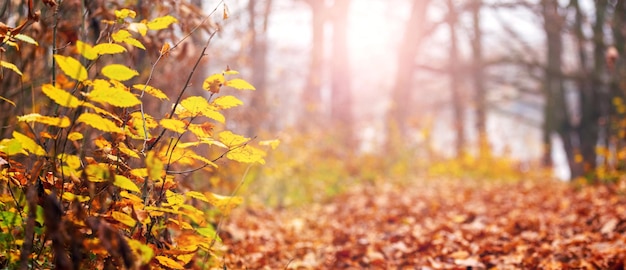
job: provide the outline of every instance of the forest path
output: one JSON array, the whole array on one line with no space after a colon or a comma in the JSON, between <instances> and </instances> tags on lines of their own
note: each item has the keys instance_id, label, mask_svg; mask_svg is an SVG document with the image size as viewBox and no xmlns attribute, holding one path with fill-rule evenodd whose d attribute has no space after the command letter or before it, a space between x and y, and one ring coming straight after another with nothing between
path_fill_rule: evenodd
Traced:
<instances>
[{"instance_id":1,"label":"forest path","mask_svg":"<svg viewBox=\"0 0 626 270\"><path fill-rule=\"evenodd\" d=\"M534 268L553 269L573 268L584 269L623 269L626 261L626 188L611 186L590 186L578 188L571 184L559 182L481 183L443 181L402 187L388 185L363 187L338 197L326 204L310 206L297 210L238 209L223 226L221 234L224 245L223 259L227 269L419 269L470 269L488 269L496 266L500 269Z\"/></svg>"}]
</instances>

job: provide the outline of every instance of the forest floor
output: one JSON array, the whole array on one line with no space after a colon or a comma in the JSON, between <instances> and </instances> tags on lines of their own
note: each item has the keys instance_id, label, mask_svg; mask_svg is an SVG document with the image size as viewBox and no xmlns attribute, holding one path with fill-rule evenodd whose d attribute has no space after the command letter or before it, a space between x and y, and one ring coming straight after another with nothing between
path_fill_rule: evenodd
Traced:
<instances>
[{"instance_id":1,"label":"forest floor","mask_svg":"<svg viewBox=\"0 0 626 270\"><path fill-rule=\"evenodd\" d=\"M560 182L479 183L468 181L441 181L400 186L384 185L359 187L326 203L306 206L299 209L278 210L248 207L239 209L224 223L220 234L223 240L223 260L226 269L479 269L624 269L626 262L626 187L613 185L581 186Z\"/></svg>"}]
</instances>

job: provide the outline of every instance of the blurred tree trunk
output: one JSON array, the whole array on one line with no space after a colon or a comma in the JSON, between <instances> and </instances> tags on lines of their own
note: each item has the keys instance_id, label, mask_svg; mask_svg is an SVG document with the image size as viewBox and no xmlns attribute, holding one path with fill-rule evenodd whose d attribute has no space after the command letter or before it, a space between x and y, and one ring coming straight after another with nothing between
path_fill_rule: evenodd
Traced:
<instances>
[{"instance_id":1,"label":"blurred tree trunk","mask_svg":"<svg viewBox=\"0 0 626 270\"><path fill-rule=\"evenodd\" d=\"M326 8L325 1L315 0L307 0L306 2L310 5L312 18L312 45L310 55L309 69L305 88L302 94L302 104L304 104L304 110L303 115L307 123L319 124L321 109L321 93L323 73L324 45L324 27L326 19L325 14Z\"/></svg>"},{"instance_id":2,"label":"blurred tree trunk","mask_svg":"<svg viewBox=\"0 0 626 270\"><path fill-rule=\"evenodd\" d=\"M332 9L332 23L333 25L331 67L331 114L332 122L341 128L342 138L342 142L351 149L356 146L355 137L353 133L353 126L352 103L349 60L349 53L347 47L347 34L348 13L350 4L350 0L335 0Z\"/></svg>"},{"instance_id":3,"label":"blurred tree trunk","mask_svg":"<svg viewBox=\"0 0 626 270\"><path fill-rule=\"evenodd\" d=\"M465 150L465 141L464 112L463 99L459 85L460 81L459 65L458 48L458 44L456 28L456 23L458 19L458 15L453 0L447 0L448 12L447 22L449 30L450 45L449 50L449 65L450 87L452 95L453 115L454 127L456 131L456 143L455 148L457 156L460 157Z\"/></svg>"},{"instance_id":4,"label":"blurred tree trunk","mask_svg":"<svg viewBox=\"0 0 626 270\"><path fill-rule=\"evenodd\" d=\"M387 138L387 145L391 145L390 142L393 135L393 131L397 129L400 139L404 139L408 134L407 120L412 108L411 104L413 88L412 83L415 65L415 60L425 29L426 17L426 13L430 0L414 0L412 6L409 18L404 28L403 39L400 44L397 56L397 69L395 74L394 85L392 89L391 106L388 113L387 128L388 133Z\"/></svg>"},{"instance_id":5,"label":"blurred tree trunk","mask_svg":"<svg viewBox=\"0 0 626 270\"><path fill-rule=\"evenodd\" d=\"M248 29L250 34L250 47L249 56L251 60L251 65L252 75L250 81L257 90L252 96L249 109L251 114L248 118L251 122L248 125L248 134L258 131L260 127L265 127L271 129L276 128L269 124L275 121L267 121L268 116L267 95L266 91L267 81L267 33L268 21L271 11L272 0L249 0L247 8L249 13ZM263 4L261 12L259 9L259 4Z\"/></svg>"},{"instance_id":6,"label":"blurred tree trunk","mask_svg":"<svg viewBox=\"0 0 626 270\"><path fill-rule=\"evenodd\" d=\"M542 15L544 19L544 28L546 36L546 43L547 47L546 58L546 63L543 86L545 98L544 113L543 138L545 147L544 158L544 162L547 166L552 164L551 155L552 150L551 135L554 133L558 134L562 140L572 177L580 173L575 171L575 160L576 152L574 148L575 143L572 133L572 128L567 111L563 81L563 76L561 68L562 63L563 43L562 33L564 20L559 13L559 6L558 2L550 0L542 0L541 5Z\"/></svg>"},{"instance_id":7,"label":"blurred tree trunk","mask_svg":"<svg viewBox=\"0 0 626 270\"><path fill-rule=\"evenodd\" d=\"M476 126L478 137L479 157L485 157L491 154L487 131L486 129L487 115L486 93L484 77L483 55L482 46L482 33L480 15L482 4L482 0L473 0L471 4L472 23L473 33L471 42L473 62L472 74L474 90L474 103L476 107Z\"/></svg>"}]
</instances>

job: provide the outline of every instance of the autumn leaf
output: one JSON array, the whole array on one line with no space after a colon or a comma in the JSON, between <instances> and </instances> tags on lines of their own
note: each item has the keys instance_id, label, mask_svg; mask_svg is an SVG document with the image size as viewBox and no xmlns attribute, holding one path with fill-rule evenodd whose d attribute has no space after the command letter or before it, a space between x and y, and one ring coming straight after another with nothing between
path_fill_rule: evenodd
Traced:
<instances>
[{"instance_id":1,"label":"autumn leaf","mask_svg":"<svg viewBox=\"0 0 626 270\"><path fill-rule=\"evenodd\" d=\"M124 65L118 64L111 64L104 67L103 67L101 71L103 75L111 79L117 80L120 81L125 81L130 79L140 74L137 71L130 68Z\"/></svg>"},{"instance_id":2,"label":"autumn leaf","mask_svg":"<svg viewBox=\"0 0 626 270\"><path fill-rule=\"evenodd\" d=\"M186 130L187 124L184 122L180 120L176 119L169 119L165 118L167 119L163 119L159 122L162 127L169 130L182 134L182 133L186 132Z\"/></svg>"},{"instance_id":3,"label":"autumn leaf","mask_svg":"<svg viewBox=\"0 0 626 270\"><path fill-rule=\"evenodd\" d=\"M107 132L118 133L123 133L122 129L113 122L98 115L93 113L82 113L75 122L84 123L96 129Z\"/></svg>"},{"instance_id":4,"label":"autumn leaf","mask_svg":"<svg viewBox=\"0 0 626 270\"><path fill-rule=\"evenodd\" d=\"M148 85L140 84L135 84L132 88L140 91L144 91L149 94L161 100L169 100L169 97L161 90L157 88Z\"/></svg>"},{"instance_id":5,"label":"autumn leaf","mask_svg":"<svg viewBox=\"0 0 626 270\"><path fill-rule=\"evenodd\" d=\"M238 106L243 104L243 102L237 98L231 95L226 95L228 96L221 96L215 99L213 102L214 105L222 109L227 109Z\"/></svg>"},{"instance_id":6,"label":"autumn leaf","mask_svg":"<svg viewBox=\"0 0 626 270\"><path fill-rule=\"evenodd\" d=\"M1 67L9 69L13 71L19 75L21 76L23 75L21 71L20 71L18 67L11 63L3 61L0 60L0 65ZM4 100L6 100L5 98Z\"/></svg>"},{"instance_id":7,"label":"autumn leaf","mask_svg":"<svg viewBox=\"0 0 626 270\"><path fill-rule=\"evenodd\" d=\"M128 30L139 33L141 36L145 36L147 33L148 28L146 24L142 22L138 23L130 23L127 28Z\"/></svg>"},{"instance_id":8,"label":"autumn leaf","mask_svg":"<svg viewBox=\"0 0 626 270\"><path fill-rule=\"evenodd\" d=\"M54 58L57 64L66 75L71 78L82 82L88 78L88 74L86 68L77 60L71 57L55 54Z\"/></svg>"},{"instance_id":9,"label":"autumn leaf","mask_svg":"<svg viewBox=\"0 0 626 270\"><path fill-rule=\"evenodd\" d=\"M166 15L166 16L156 18L147 23L147 27L151 30L159 30L167 28L172 24L178 22L178 20L174 17L170 15Z\"/></svg>"},{"instance_id":10,"label":"autumn leaf","mask_svg":"<svg viewBox=\"0 0 626 270\"><path fill-rule=\"evenodd\" d=\"M146 162L147 174L148 179L154 181L160 180L164 172L164 164L162 160L158 157L154 151L149 151L147 154L145 161Z\"/></svg>"},{"instance_id":11,"label":"autumn leaf","mask_svg":"<svg viewBox=\"0 0 626 270\"><path fill-rule=\"evenodd\" d=\"M243 145L245 146L233 148L226 153L226 158L231 160L240 162L245 163L255 163L257 162L261 164L265 164L264 156L267 154L265 152L249 145Z\"/></svg>"},{"instance_id":12,"label":"autumn leaf","mask_svg":"<svg viewBox=\"0 0 626 270\"><path fill-rule=\"evenodd\" d=\"M96 102L108 104L118 107L126 108L141 104L141 101L134 95L128 91L124 89L120 89L119 87L111 87L111 84L105 80L95 80L92 84L93 90L89 93L87 97L91 100Z\"/></svg>"},{"instance_id":13,"label":"autumn leaf","mask_svg":"<svg viewBox=\"0 0 626 270\"><path fill-rule=\"evenodd\" d=\"M17 131L13 131L12 135L21 145L21 147L29 152L38 156L44 156L47 154L45 150L34 140L27 136Z\"/></svg>"},{"instance_id":14,"label":"autumn leaf","mask_svg":"<svg viewBox=\"0 0 626 270\"><path fill-rule=\"evenodd\" d=\"M256 88L246 81L242 79L231 79L233 80L226 81L224 85L230 87L241 90L256 90Z\"/></svg>"},{"instance_id":15,"label":"autumn leaf","mask_svg":"<svg viewBox=\"0 0 626 270\"><path fill-rule=\"evenodd\" d=\"M210 204L218 208L223 214L228 215L230 214L231 210L243 203L243 198L239 196L224 196L208 192L206 196Z\"/></svg>"},{"instance_id":16,"label":"autumn leaf","mask_svg":"<svg viewBox=\"0 0 626 270\"><path fill-rule=\"evenodd\" d=\"M138 40L132 37L132 34L126 30L121 29L111 35L114 41L119 43L122 42L130 45L144 50L146 49L144 45Z\"/></svg>"},{"instance_id":17,"label":"autumn leaf","mask_svg":"<svg viewBox=\"0 0 626 270\"><path fill-rule=\"evenodd\" d=\"M66 137L71 141L75 141L83 139L83 134L79 132L72 132Z\"/></svg>"},{"instance_id":18,"label":"autumn leaf","mask_svg":"<svg viewBox=\"0 0 626 270\"><path fill-rule=\"evenodd\" d=\"M203 83L203 89L207 90L213 93L219 93L220 89L224 84L225 82L225 78L223 74L217 73L219 74L214 74L206 78Z\"/></svg>"},{"instance_id":19,"label":"autumn leaf","mask_svg":"<svg viewBox=\"0 0 626 270\"><path fill-rule=\"evenodd\" d=\"M199 192L195 191L189 191L185 193L185 196L189 197L187 198L192 198L200 200L205 202L209 202L209 201L205 195Z\"/></svg>"},{"instance_id":20,"label":"autumn leaf","mask_svg":"<svg viewBox=\"0 0 626 270\"><path fill-rule=\"evenodd\" d=\"M33 114L29 114L17 117L19 122L25 122L32 123L32 122L44 124L46 125L59 127L63 128L67 127L71 124L69 118L65 116L59 117L55 117L43 116L37 113L31 113Z\"/></svg>"},{"instance_id":21,"label":"autumn leaf","mask_svg":"<svg viewBox=\"0 0 626 270\"><path fill-rule=\"evenodd\" d=\"M183 266L174 260L164 256L156 256L155 258L159 263L160 264L171 269L185 269Z\"/></svg>"},{"instance_id":22,"label":"autumn leaf","mask_svg":"<svg viewBox=\"0 0 626 270\"><path fill-rule=\"evenodd\" d=\"M126 226L131 228L135 227L136 223L136 220L134 219L129 215L125 213L117 211L112 211L111 213L111 217L122 224L126 225Z\"/></svg>"},{"instance_id":23,"label":"autumn leaf","mask_svg":"<svg viewBox=\"0 0 626 270\"><path fill-rule=\"evenodd\" d=\"M15 107L16 106L15 103L8 99L2 96L0 96L0 100L4 101L10 104Z\"/></svg>"},{"instance_id":24,"label":"autumn leaf","mask_svg":"<svg viewBox=\"0 0 626 270\"><path fill-rule=\"evenodd\" d=\"M103 43L97 45L93 47L93 50L99 55L117 54L122 53L128 51L124 47L118 44L110 43Z\"/></svg>"},{"instance_id":25,"label":"autumn leaf","mask_svg":"<svg viewBox=\"0 0 626 270\"><path fill-rule=\"evenodd\" d=\"M125 19L129 17L131 18L135 18L136 16L136 12L132 10L124 8L122 9L113 11L117 19Z\"/></svg>"},{"instance_id":26,"label":"autumn leaf","mask_svg":"<svg viewBox=\"0 0 626 270\"><path fill-rule=\"evenodd\" d=\"M218 136L219 140L227 146L230 147L239 146L243 144L248 142L250 139L240 135L234 133L230 131L223 131L218 134Z\"/></svg>"},{"instance_id":27,"label":"autumn leaf","mask_svg":"<svg viewBox=\"0 0 626 270\"><path fill-rule=\"evenodd\" d=\"M42 87L42 92L56 103L59 105L70 108L76 108L84 103L68 92L62 89L57 88L50 84L44 84Z\"/></svg>"},{"instance_id":28,"label":"autumn leaf","mask_svg":"<svg viewBox=\"0 0 626 270\"><path fill-rule=\"evenodd\" d=\"M11 36L12 38L37 46L39 45L37 41L33 38L24 34L20 34L22 33Z\"/></svg>"},{"instance_id":29,"label":"autumn leaf","mask_svg":"<svg viewBox=\"0 0 626 270\"><path fill-rule=\"evenodd\" d=\"M113 185L127 190L136 192L140 193L141 192L137 185L128 178L124 176L120 175L115 175Z\"/></svg>"}]
</instances>

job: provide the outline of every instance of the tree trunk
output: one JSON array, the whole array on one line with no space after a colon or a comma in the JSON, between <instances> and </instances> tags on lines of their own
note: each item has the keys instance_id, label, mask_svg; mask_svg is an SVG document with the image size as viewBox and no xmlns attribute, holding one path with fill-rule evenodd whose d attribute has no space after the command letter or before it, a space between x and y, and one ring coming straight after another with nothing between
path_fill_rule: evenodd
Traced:
<instances>
[{"instance_id":1,"label":"tree trunk","mask_svg":"<svg viewBox=\"0 0 626 270\"><path fill-rule=\"evenodd\" d=\"M305 1L310 5L312 17L312 45L310 55L309 69L305 88L302 94L302 102L304 105L303 117L305 118L307 123L319 124L320 119L321 109L321 94L323 74L324 44L324 25L326 20L325 15L326 8L324 1L316 0Z\"/></svg>"},{"instance_id":2,"label":"tree trunk","mask_svg":"<svg viewBox=\"0 0 626 270\"><path fill-rule=\"evenodd\" d=\"M401 139L406 137L408 132L407 121L408 116L411 112L412 89L412 85L415 63L415 59L424 33L426 18L426 13L430 0L414 0L409 18L404 29L403 38L397 56L397 67L391 99L391 106L388 113L388 118L387 122L388 126L387 131L391 132L394 127L398 129ZM387 145L390 145L390 138L392 134L387 134Z\"/></svg>"},{"instance_id":3,"label":"tree trunk","mask_svg":"<svg viewBox=\"0 0 626 270\"><path fill-rule=\"evenodd\" d=\"M464 113L463 98L461 93L459 68L458 45L456 29L456 23L458 16L456 9L452 0L447 0L447 5L449 10L447 23L449 28L450 45L449 52L449 64L450 88L452 95L453 115L454 127L456 131L456 149L457 157L461 157L465 149L465 141L464 118L463 120Z\"/></svg>"},{"instance_id":4,"label":"tree trunk","mask_svg":"<svg viewBox=\"0 0 626 270\"><path fill-rule=\"evenodd\" d=\"M351 78L347 45L347 34L348 13L350 4L350 0L335 0L333 7L333 14L332 23L333 21L331 76L331 114L332 122L337 124L340 128L341 136L343 137L342 142L351 149L356 145L353 130L352 99L350 78Z\"/></svg>"},{"instance_id":5,"label":"tree trunk","mask_svg":"<svg viewBox=\"0 0 626 270\"><path fill-rule=\"evenodd\" d=\"M253 133L261 127L272 129L271 122L267 120L269 113L266 99L267 73L267 32L268 20L270 15L272 0L259 1L257 0L249 0L248 4L249 20L248 27L251 37L249 55L250 53L252 75L250 81L256 90L251 99L250 106L251 117L249 117L248 129L248 133ZM257 11L257 4L261 2L264 4L261 12ZM260 24L259 17L261 18Z\"/></svg>"},{"instance_id":6,"label":"tree trunk","mask_svg":"<svg viewBox=\"0 0 626 270\"><path fill-rule=\"evenodd\" d=\"M474 96L475 100L474 101L476 108L476 126L478 137L479 157L483 158L491 154L486 126L487 118L487 114L486 93L484 77L483 55L482 48L482 30L480 24L480 13L482 6L482 0L473 0L471 8L473 29L474 33L471 42L472 47L473 67L472 74L475 94Z\"/></svg>"}]
</instances>

